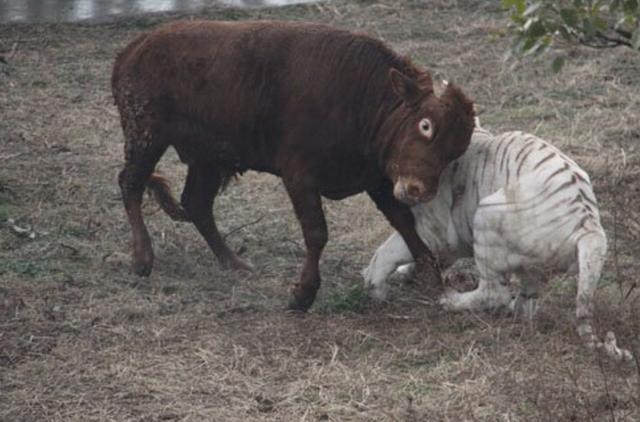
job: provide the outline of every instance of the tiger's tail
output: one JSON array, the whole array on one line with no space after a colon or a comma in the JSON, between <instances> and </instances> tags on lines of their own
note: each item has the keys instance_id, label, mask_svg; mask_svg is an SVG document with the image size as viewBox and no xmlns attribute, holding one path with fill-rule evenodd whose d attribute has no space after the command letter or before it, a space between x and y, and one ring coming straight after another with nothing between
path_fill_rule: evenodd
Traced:
<instances>
[{"instance_id":1,"label":"tiger's tail","mask_svg":"<svg viewBox=\"0 0 640 422\"><path fill-rule=\"evenodd\" d=\"M607 244L605 234L598 232L592 232L583 236L577 243L577 249L579 269L578 280L578 290L576 302L576 312L578 327L578 334L589 350L601 350L609 357L617 361L633 361L633 355L629 350L618 347L615 335L612 331L608 331L603 342L597 335L593 328L593 300L596 288L599 281L606 254Z\"/></svg>"}]
</instances>

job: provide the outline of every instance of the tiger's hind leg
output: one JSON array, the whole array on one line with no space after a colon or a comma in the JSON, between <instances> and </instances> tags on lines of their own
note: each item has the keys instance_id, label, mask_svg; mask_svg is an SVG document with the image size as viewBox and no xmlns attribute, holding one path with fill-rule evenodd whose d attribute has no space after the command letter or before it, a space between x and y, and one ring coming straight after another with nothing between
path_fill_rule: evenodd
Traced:
<instances>
[{"instance_id":1,"label":"tiger's hind leg","mask_svg":"<svg viewBox=\"0 0 640 422\"><path fill-rule=\"evenodd\" d=\"M538 308L540 291L540 285L546 280L546 276L542 271L530 270L523 270L518 273L520 281L520 290L517 296L513 299L509 305L509 307L516 317L522 317L530 321L532 320Z\"/></svg>"},{"instance_id":2,"label":"tiger's hind leg","mask_svg":"<svg viewBox=\"0 0 640 422\"><path fill-rule=\"evenodd\" d=\"M507 277L498 273L480 275L481 277L477 288L471 291L465 292L458 292L453 290L449 290L440 298L439 303L448 310L456 311L471 310L487 310L499 308L508 305L511 299L511 294L507 285L509 281Z\"/></svg>"},{"instance_id":3,"label":"tiger's hind leg","mask_svg":"<svg viewBox=\"0 0 640 422\"><path fill-rule=\"evenodd\" d=\"M507 202L503 188L481 201L474 216L473 225L473 241L474 257L479 276L479 283L477 289L462 293L450 290L441 298L440 303L446 308L453 310L483 310L507 306L511 300L511 295L509 287L510 276L513 272L514 258L518 258L510 248L504 233L505 207L499 206L483 206L483 203L500 204Z\"/></svg>"}]
</instances>

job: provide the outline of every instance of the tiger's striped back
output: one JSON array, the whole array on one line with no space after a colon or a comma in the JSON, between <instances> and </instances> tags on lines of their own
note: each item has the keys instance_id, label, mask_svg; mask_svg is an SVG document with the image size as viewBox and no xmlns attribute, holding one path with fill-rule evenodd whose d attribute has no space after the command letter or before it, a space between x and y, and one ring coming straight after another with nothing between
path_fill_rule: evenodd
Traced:
<instances>
[{"instance_id":1,"label":"tiger's striped back","mask_svg":"<svg viewBox=\"0 0 640 422\"><path fill-rule=\"evenodd\" d=\"M476 129L469 150L448 168L443 180L444 188L448 183L451 194L451 218L460 242L470 248L474 243L474 231L483 226L481 220L474 228L474 220L478 208L495 207L508 211L511 218L499 227L491 228L501 232L494 235L504 236L505 232L511 232L513 236L530 237L530 247L539 249L538 254L549 255L553 254L546 236L553 233L559 247L562 240L558 235L558 230L562 231L565 237L578 236L589 231L601 231L598 208L588 175L572 160L551 144L533 135L518 131L505 133L495 136L483 129ZM489 198L502 189L505 197L499 200Z\"/></svg>"}]
</instances>

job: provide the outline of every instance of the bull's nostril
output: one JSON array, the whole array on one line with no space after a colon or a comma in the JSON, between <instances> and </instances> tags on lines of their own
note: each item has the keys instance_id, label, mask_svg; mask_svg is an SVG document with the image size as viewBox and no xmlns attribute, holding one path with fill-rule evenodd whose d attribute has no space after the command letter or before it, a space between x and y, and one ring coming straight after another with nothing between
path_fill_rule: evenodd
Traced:
<instances>
[{"instance_id":1,"label":"bull's nostril","mask_svg":"<svg viewBox=\"0 0 640 422\"><path fill-rule=\"evenodd\" d=\"M415 198L421 197L422 193L422 189L418 185L412 184L408 186L407 192L410 197Z\"/></svg>"}]
</instances>

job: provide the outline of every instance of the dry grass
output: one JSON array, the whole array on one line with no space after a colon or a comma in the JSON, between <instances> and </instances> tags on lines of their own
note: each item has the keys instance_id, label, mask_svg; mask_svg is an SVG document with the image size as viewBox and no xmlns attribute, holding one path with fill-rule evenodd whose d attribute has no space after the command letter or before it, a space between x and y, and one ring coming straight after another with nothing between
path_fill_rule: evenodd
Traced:
<instances>
[{"instance_id":1,"label":"dry grass","mask_svg":"<svg viewBox=\"0 0 640 422\"><path fill-rule=\"evenodd\" d=\"M232 244L259 268L254 274L221 271L193 227L172 222L149 202L147 222L155 243L156 265L149 280L129 274L128 231L115 179L123 160L121 135L108 84L114 54L142 30L183 15L168 14L89 25L0 25L0 46L9 64L0 63L0 264L0 421L166 420L341 420L437 421L639 420L640 390L636 369L601 361L584 351L574 331L572 280L556 279L532 325L515 321L505 314L445 314L417 285L395 285L392 303L376 306L363 299L359 271L390 230L368 199L360 195L341 202L325 201L331 236L322 263L324 286L312 312L303 316L282 311L304 252L300 232L279 180L250 172L220 196L216 209L224 232L255 222L229 237ZM374 34L428 67L438 76L455 80L476 98L484 125L496 131L522 129L542 135L570 152L592 174L612 248L598 297L598 329L614 329L624 346L637 348L640 325L637 300L640 269L637 247L640 236L640 119L640 56L628 50L596 51L577 49L563 73L553 76L545 59L512 65L501 60L508 42L500 36L505 20L496 2L435 0L427 3L415 1L344 1L270 10L210 9L200 16L215 19L283 18L321 21ZM159 165L179 190L185 171L173 154ZM20 235L14 226L29 230Z\"/></svg>"}]
</instances>

